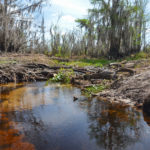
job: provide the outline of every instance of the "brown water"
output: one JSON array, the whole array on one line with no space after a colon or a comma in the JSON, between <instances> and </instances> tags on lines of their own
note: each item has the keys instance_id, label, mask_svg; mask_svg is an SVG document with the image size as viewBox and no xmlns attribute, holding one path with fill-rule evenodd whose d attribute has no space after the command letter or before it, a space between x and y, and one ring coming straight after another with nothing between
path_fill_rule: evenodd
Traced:
<instances>
[{"instance_id":1,"label":"brown water","mask_svg":"<svg viewBox=\"0 0 150 150\"><path fill-rule=\"evenodd\" d=\"M96 99L89 99L82 97L76 102L73 101L73 95L80 96L81 94L79 89L69 86L61 86L57 84L46 86L44 82L39 83L27 84L12 84L0 86L0 150L71 150L150 150L150 128L148 124L150 124L150 118L146 116L143 116L142 112L136 111L129 107L121 106Z\"/></svg>"}]
</instances>

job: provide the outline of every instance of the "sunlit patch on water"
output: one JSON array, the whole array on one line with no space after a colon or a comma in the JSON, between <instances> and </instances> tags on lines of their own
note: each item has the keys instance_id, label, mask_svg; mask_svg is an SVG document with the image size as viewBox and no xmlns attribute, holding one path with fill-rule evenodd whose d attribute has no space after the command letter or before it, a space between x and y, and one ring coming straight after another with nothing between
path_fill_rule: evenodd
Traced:
<instances>
[{"instance_id":1,"label":"sunlit patch on water","mask_svg":"<svg viewBox=\"0 0 150 150\"><path fill-rule=\"evenodd\" d=\"M15 88L13 88L13 84L10 84L10 88L8 85L3 87L7 87L11 89L9 91L5 90L0 96L1 101L0 106L1 109L0 112L3 111L1 112L17 111L26 110L43 105L54 104L54 103L53 99L57 98L59 93L60 84L54 85L56 84L54 84L50 86L45 86L45 85L41 83L41 84L30 84L25 86L21 85L23 84L15 85ZM63 88L63 86L60 87ZM41 87L39 86L41 85ZM43 87L44 85L44 89ZM71 87L70 88L71 90Z\"/></svg>"},{"instance_id":2,"label":"sunlit patch on water","mask_svg":"<svg viewBox=\"0 0 150 150\"><path fill-rule=\"evenodd\" d=\"M138 111L126 106L122 106L115 104L111 104L106 101L101 101L95 98L93 99L88 99L82 96L79 89L71 86L63 86L59 84L53 84L46 86L44 82L39 83L27 84L15 84L1 85L0 90L1 94L0 95L0 150L31 150L35 149L40 150L132 150L149 150L150 142L150 117L143 115L142 112ZM73 102L73 96L80 97L77 101Z\"/></svg>"}]
</instances>

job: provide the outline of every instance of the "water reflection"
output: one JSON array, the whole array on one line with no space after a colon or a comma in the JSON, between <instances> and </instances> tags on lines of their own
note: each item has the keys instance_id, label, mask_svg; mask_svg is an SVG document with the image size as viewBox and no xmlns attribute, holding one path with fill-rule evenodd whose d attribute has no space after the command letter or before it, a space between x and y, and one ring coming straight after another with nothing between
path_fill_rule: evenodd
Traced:
<instances>
[{"instance_id":1,"label":"water reflection","mask_svg":"<svg viewBox=\"0 0 150 150\"><path fill-rule=\"evenodd\" d=\"M75 102L73 102L73 95L80 96L81 94L79 89L68 86L53 85L45 86L45 83L36 83L32 84L10 86L8 91L6 87L1 94L0 99L1 99L0 106L0 150L7 150L5 149L14 150L19 149L56 150L126 150L135 150L140 149L149 150L150 142L150 129L145 121L149 122L145 116L143 117L141 112L136 111L129 107L112 104L96 99L92 99L82 98Z\"/></svg>"},{"instance_id":2,"label":"water reflection","mask_svg":"<svg viewBox=\"0 0 150 150\"><path fill-rule=\"evenodd\" d=\"M0 106L1 110L0 111L5 112L14 111L19 110L19 111L27 109L31 109L35 107L37 107L41 105L46 105L54 103L52 99L58 97L58 94L60 94L59 89L60 91L59 87L54 87L57 85L53 86L52 84L50 88L49 86L44 88L43 89L44 83L40 83L35 85L37 85L38 86L33 85L15 86L14 88L10 87L7 89L7 93L6 90L1 92L2 93L0 96L1 101Z\"/></svg>"},{"instance_id":3,"label":"water reflection","mask_svg":"<svg viewBox=\"0 0 150 150\"><path fill-rule=\"evenodd\" d=\"M16 124L15 122L9 120L9 119L5 113L0 113L0 149L5 150L28 150L26 149L30 150L34 150L35 149L34 145L30 144L31 143L25 142L23 141L24 135L20 134L19 130L18 130L14 128Z\"/></svg>"},{"instance_id":4,"label":"water reflection","mask_svg":"<svg viewBox=\"0 0 150 150\"><path fill-rule=\"evenodd\" d=\"M88 104L86 109L88 110L89 128L88 133L91 139L95 139L97 143L100 147L102 147L107 150L119 150L124 149L131 144L137 143L139 139L141 134L142 127L140 123L139 124L140 118L140 113L138 112L133 111L131 108L115 104L111 104L101 101L100 103L98 100L94 99L89 103Z\"/></svg>"}]
</instances>

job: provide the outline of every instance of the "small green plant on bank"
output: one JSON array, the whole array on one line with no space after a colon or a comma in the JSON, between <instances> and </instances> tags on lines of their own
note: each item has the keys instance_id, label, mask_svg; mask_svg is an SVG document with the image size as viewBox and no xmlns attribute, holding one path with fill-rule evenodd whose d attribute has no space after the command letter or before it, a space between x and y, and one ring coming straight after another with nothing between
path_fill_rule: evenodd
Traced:
<instances>
[{"instance_id":1,"label":"small green plant on bank","mask_svg":"<svg viewBox=\"0 0 150 150\"><path fill-rule=\"evenodd\" d=\"M55 83L60 82L60 83L69 84L71 82L71 78L74 74L73 70L71 69L63 69L63 68L59 70L58 74L57 74L52 78L48 80L48 83L51 82Z\"/></svg>"},{"instance_id":2,"label":"small green plant on bank","mask_svg":"<svg viewBox=\"0 0 150 150\"><path fill-rule=\"evenodd\" d=\"M94 94L96 94L103 91L104 90L108 88L108 85L102 84L98 85L93 85L86 88L82 91L82 95L83 94L88 97L90 97Z\"/></svg>"}]
</instances>

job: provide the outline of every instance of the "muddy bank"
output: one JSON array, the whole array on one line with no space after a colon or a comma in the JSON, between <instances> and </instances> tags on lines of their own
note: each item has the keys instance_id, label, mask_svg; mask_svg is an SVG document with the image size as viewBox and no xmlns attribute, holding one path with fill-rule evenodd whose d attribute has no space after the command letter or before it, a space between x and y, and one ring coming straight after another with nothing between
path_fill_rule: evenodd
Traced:
<instances>
[{"instance_id":1,"label":"muddy bank","mask_svg":"<svg viewBox=\"0 0 150 150\"><path fill-rule=\"evenodd\" d=\"M6 64L0 65L0 84L2 84L12 82L18 82L16 83L23 82L42 81L48 80L48 79L53 77L54 75L58 73L59 69L63 68L66 69L73 69L73 70L75 74L73 78L72 79L72 84L76 85L80 85L81 82L82 85L82 79L87 82L93 82L90 84L93 84L100 79L116 79L116 76L114 71L105 69L102 69L98 67L86 67L82 68L65 66L52 66L44 64L34 63L28 63L24 64ZM78 79L80 83L76 83ZM84 82L83 84L86 86L87 84Z\"/></svg>"},{"instance_id":2,"label":"muddy bank","mask_svg":"<svg viewBox=\"0 0 150 150\"><path fill-rule=\"evenodd\" d=\"M14 82L23 82L40 81L44 81L50 78L51 77L53 77L54 73L57 73L57 68L51 67L47 66L49 65L42 64L38 64L33 63L29 64L17 64L1 65L0 68L0 82L1 84L5 83Z\"/></svg>"},{"instance_id":3,"label":"muddy bank","mask_svg":"<svg viewBox=\"0 0 150 150\"><path fill-rule=\"evenodd\" d=\"M130 77L126 78L125 79L121 78L117 80L112 84L110 89L106 91L99 93L98 95L102 97L105 97L111 100L112 101L120 101L124 102L128 104L134 105L139 107L142 106L145 100L150 93L149 94L150 88L150 68L147 68L148 70L144 72L139 73L141 74L136 74Z\"/></svg>"}]
</instances>

